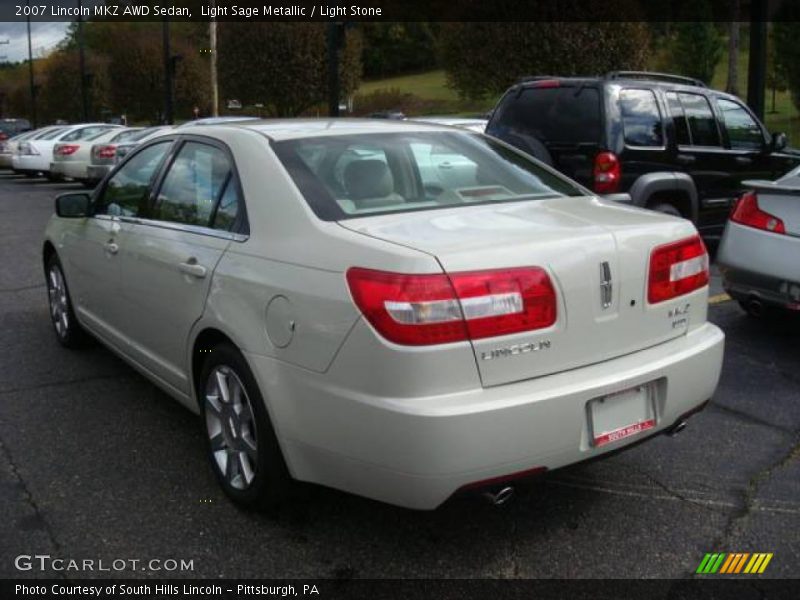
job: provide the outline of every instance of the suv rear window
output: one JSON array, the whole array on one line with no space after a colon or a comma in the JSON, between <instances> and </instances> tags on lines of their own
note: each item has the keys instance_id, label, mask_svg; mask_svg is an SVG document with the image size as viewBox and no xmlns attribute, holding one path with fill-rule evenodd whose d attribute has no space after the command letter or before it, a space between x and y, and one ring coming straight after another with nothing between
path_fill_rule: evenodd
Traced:
<instances>
[{"instance_id":1,"label":"suv rear window","mask_svg":"<svg viewBox=\"0 0 800 600\"><path fill-rule=\"evenodd\" d=\"M515 97L518 92L512 91L510 98L501 108L495 122L514 131L532 135L542 141L558 143L599 143L601 138L600 96L596 87L562 85L558 87L533 87L525 89L519 97Z\"/></svg>"},{"instance_id":2,"label":"suv rear window","mask_svg":"<svg viewBox=\"0 0 800 600\"><path fill-rule=\"evenodd\" d=\"M620 92L619 102L623 125L625 143L630 146L645 147L663 147L663 126L655 95L652 91L641 89L625 89Z\"/></svg>"}]
</instances>

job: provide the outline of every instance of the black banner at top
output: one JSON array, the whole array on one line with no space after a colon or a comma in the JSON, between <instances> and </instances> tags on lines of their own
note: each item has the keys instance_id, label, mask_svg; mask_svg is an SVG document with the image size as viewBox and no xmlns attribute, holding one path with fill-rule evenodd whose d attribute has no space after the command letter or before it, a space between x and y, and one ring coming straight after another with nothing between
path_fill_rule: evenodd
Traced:
<instances>
[{"instance_id":1,"label":"black banner at top","mask_svg":"<svg viewBox=\"0 0 800 600\"><path fill-rule=\"evenodd\" d=\"M73 21L78 19L116 21L158 21L167 19L175 21L207 21L213 18L222 21L498 21L711 21L715 22L763 20L785 20L800 21L800 0L742 0L738 4L727 0L710 0L710 5L689 0L390 0L102 0L0 0L0 21Z\"/></svg>"}]
</instances>

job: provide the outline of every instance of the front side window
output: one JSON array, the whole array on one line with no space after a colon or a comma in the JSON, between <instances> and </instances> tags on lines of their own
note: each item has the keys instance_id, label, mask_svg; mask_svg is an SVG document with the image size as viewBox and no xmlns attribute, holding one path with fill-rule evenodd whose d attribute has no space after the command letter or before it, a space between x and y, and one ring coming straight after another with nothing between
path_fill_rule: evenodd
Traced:
<instances>
[{"instance_id":1,"label":"front side window","mask_svg":"<svg viewBox=\"0 0 800 600\"><path fill-rule=\"evenodd\" d=\"M689 129L691 145L716 147L721 146L716 120L708 101L703 95L688 93L678 94L686 119Z\"/></svg>"},{"instance_id":2,"label":"front side window","mask_svg":"<svg viewBox=\"0 0 800 600\"><path fill-rule=\"evenodd\" d=\"M727 132L731 148L749 150L760 150L764 144L763 132L758 124L742 106L735 102L719 98L716 103L723 117L723 121Z\"/></svg>"},{"instance_id":3,"label":"front side window","mask_svg":"<svg viewBox=\"0 0 800 600\"><path fill-rule=\"evenodd\" d=\"M214 146L196 142L187 142L182 147L169 169L159 190L157 203L153 212L153 218L157 220L206 227L210 226L215 207L232 173L232 166L225 152Z\"/></svg>"},{"instance_id":4,"label":"front side window","mask_svg":"<svg viewBox=\"0 0 800 600\"><path fill-rule=\"evenodd\" d=\"M663 147L663 130L661 118L655 95L651 90L637 89L625 89L620 92L619 101L624 133L625 143L630 146L647 147Z\"/></svg>"},{"instance_id":5,"label":"front side window","mask_svg":"<svg viewBox=\"0 0 800 600\"><path fill-rule=\"evenodd\" d=\"M139 152L121 167L109 180L102 194L95 207L94 213L115 216L142 217L146 216L150 185L170 146L171 141L165 141L148 147Z\"/></svg>"},{"instance_id":6,"label":"front side window","mask_svg":"<svg viewBox=\"0 0 800 600\"><path fill-rule=\"evenodd\" d=\"M369 215L493 203L536 200L546 198L583 195L583 191L565 178L551 173L525 157L488 138L467 132L426 132L380 133L303 138L272 143L278 157L317 216L325 220L337 220Z\"/></svg>"}]
</instances>

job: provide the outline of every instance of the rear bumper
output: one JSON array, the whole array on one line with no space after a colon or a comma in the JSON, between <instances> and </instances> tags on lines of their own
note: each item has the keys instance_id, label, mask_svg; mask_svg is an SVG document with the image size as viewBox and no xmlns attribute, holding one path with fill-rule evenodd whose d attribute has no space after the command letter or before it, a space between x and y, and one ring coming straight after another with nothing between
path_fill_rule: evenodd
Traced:
<instances>
[{"instance_id":1,"label":"rear bumper","mask_svg":"<svg viewBox=\"0 0 800 600\"><path fill-rule=\"evenodd\" d=\"M794 236L773 234L733 223L728 223L718 253L717 258L723 278L723 287L733 298L743 301L756 298L764 303L797 310L800 308L800 238Z\"/></svg>"},{"instance_id":2,"label":"rear bumper","mask_svg":"<svg viewBox=\"0 0 800 600\"><path fill-rule=\"evenodd\" d=\"M86 162L56 161L50 162L50 170L51 174L78 180L84 180L87 176Z\"/></svg>"},{"instance_id":3,"label":"rear bumper","mask_svg":"<svg viewBox=\"0 0 800 600\"><path fill-rule=\"evenodd\" d=\"M724 335L716 326L706 323L684 336L643 351L571 371L512 384L411 399L368 397L326 384L325 374L314 374L259 355L246 355L266 396L287 399L268 403L289 469L294 477L410 508L433 509L461 489L474 483L540 468L553 469L601 456L669 428L682 416L702 406L715 392L722 364ZM598 448L591 445L586 403L595 398L658 380L655 428Z\"/></svg>"},{"instance_id":4,"label":"rear bumper","mask_svg":"<svg viewBox=\"0 0 800 600\"><path fill-rule=\"evenodd\" d=\"M99 181L103 179L108 172L112 169L113 165L91 165L91 164L87 166L86 173L86 178L90 181Z\"/></svg>"},{"instance_id":5,"label":"rear bumper","mask_svg":"<svg viewBox=\"0 0 800 600\"><path fill-rule=\"evenodd\" d=\"M16 155L12 158L13 170L26 173L36 173L49 171L49 162L42 155Z\"/></svg>"}]
</instances>

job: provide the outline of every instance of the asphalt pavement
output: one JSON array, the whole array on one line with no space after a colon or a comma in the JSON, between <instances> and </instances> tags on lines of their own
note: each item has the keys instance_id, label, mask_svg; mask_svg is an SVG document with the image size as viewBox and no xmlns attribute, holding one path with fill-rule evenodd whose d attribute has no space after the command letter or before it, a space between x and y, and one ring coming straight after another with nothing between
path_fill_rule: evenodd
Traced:
<instances>
[{"instance_id":1,"label":"asphalt pavement","mask_svg":"<svg viewBox=\"0 0 800 600\"><path fill-rule=\"evenodd\" d=\"M691 577L706 552L765 552L774 554L764 576L800 578L800 319L753 320L724 297L715 278L709 317L728 334L725 364L720 386L708 409L691 419L688 428L674 438L662 436L607 459L560 470L519 491L513 502L498 509L473 497L454 500L433 512L413 512L314 486L304 486L297 500L275 515L240 511L223 496L205 459L201 422L101 346L73 352L59 347L50 328L40 254L43 230L58 192L81 188L0 174L0 515L0 577L62 576L305 577L356 578L455 577ZM17 570L18 556L37 555L93 561L94 571ZM192 561L192 571L154 571L153 558L166 569L170 559ZM120 571L97 571L100 559L107 568L116 560L143 561Z\"/></svg>"}]
</instances>

